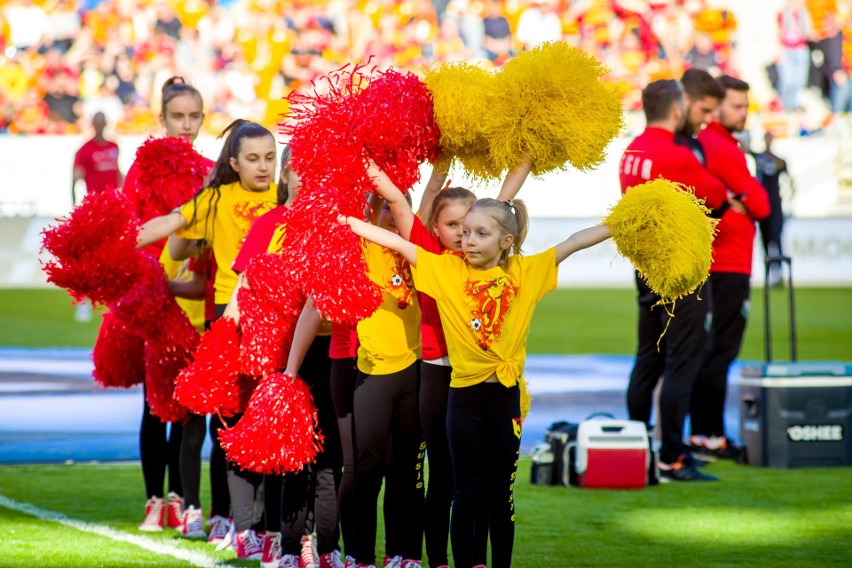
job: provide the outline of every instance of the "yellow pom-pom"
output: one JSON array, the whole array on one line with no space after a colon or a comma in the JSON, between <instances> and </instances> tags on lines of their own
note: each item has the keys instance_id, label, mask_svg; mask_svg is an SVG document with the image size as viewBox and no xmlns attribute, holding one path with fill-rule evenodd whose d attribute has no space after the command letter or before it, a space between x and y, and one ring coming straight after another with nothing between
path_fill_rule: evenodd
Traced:
<instances>
[{"instance_id":1,"label":"yellow pom-pom","mask_svg":"<svg viewBox=\"0 0 852 568\"><path fill-rule=\"evenodd\" d=\"M518 380L520 393L520 402L521 422L524 422L531 408L531 396L529 392L528 384L525 377L521 375Z\"/></svg>"},{"instance_id":2,"label":"yellow pom-pom","mask_svg":"<svg viewBox=\"0 0 852 568\"><path fill-rule=\"evenodd\" d=\"M532 173L537 175L564 168L568 162L581 171L592 169L604 161L606 145L619 133L623 126L621 103L615 90L602 80L607 71L593 56L564 42L545 43L521 54L508 62L496 77L487 105L478 105L489 143L490 159L499 171L517 167L521 156L528 154L532 157Z\"/></svg>"},{"instance_id":3,"label":"yellow pom-pom","mask_svg":"<svg viewBox=\"0 0 852 568\"><path fill-rule=\"evenodd\" d=\"M473 173L482 172L483 177L487 177L488 166L484 164L488 151L488 143L483 130L481 118L484 102L490 95L493 85L491 73L476 66L464 63L449 63L426 69L424 79L425 84L432 94L435 119L441 133L442 161L441 165L446 167L452 159L457 157L464 163L466 168L474 167Z\"/></svg>"},{"instance_id":4,"label":"yellow pom-pom","mask_svg":"<svg viewBox=\"0 0 852 568\"><path fill-rule=\"evenodd\" d=\"M660 295L663 303L669 303L694 291L707 279L712 257L712 245L717 220L706 217L710 210L685 186L661 178L630 188L613 208L604 222L610 229L619 253L629 259L654 292Z\"/></svg>"}]
</instances>

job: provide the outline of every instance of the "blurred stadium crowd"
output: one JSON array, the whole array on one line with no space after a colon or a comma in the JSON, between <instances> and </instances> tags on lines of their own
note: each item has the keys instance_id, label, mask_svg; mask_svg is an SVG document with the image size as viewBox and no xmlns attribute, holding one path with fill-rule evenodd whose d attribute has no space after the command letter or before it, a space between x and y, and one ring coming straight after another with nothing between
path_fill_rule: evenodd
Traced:
<instances>
[{"instance_id":1,"label":"blurred stadium crowd","mask_svg":"<svg viewBox=\"0 0 852 568\"><path fill-rule=\"evenodd\" d=\"M697 67L737 76L737 20L732 12L702 0L221 0L7 0L0 3L0 132L27 134L79 132L95 111L102 110L118 133L148 133L157 127L160 87L168 76L182 75L204 94L208 117L204 128L216 134L235 116L273 124L286 107L282 98L291 90L347 63L370 60L376 66L419 71L430 62L473 60L497 67L514 53L542 42L562 39L582 47L607 65L628 109L638 109L641 88L651 80L679 76L685 68ZM843 45L844 34L852 38L849 0L801 0L811 24L803 32L810 50L827 49L822 61L834 61L848 80L852 51ZM809 81L823 88L826 98L840 77L833 69ZM767 25L790 23L767 15ZM769 105L779 111L783 105L778 99ZM779 34L780 54L784 36Z\"/></svg>"}]
</instances>

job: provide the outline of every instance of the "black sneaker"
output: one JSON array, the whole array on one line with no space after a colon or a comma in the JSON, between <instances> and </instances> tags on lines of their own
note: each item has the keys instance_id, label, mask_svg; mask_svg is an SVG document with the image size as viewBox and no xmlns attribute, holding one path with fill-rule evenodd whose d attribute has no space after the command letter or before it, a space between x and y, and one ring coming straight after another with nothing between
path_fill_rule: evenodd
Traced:
<instances>
[{"instance_id":1,"label":"black sneaker","mask_svg":"<svg viewBox=\"0 0 852 568\"><path fill-rule=\"evenodd\" d=\"M698 468L706 466L716 460L708 460L703 457L695 454L693 450L687 450L683 457L683 460L686 465L691 465Z\"/></svg>"},{"instance_id":2,"label":"black sneaker","mask_svg":"<svg viewBox=\"0 0 852 568\"><path fill-rule=\"evenodd\" d=\"M696 457L707 462L712 462L720 459L739 460L742 452L742 449L731 441L730 438L725 437L721 446L717 448L713 449L708 448L704 445L692 445L692 451Z\"/></svg>"},{"instance_id":3,"label":"black sneaker","mask_svg":"<svg viewBox=\"0 0 852 568\"><path fill-rule=\"evenodd\" d=\"M701 472L692 464L687 462L686 456L682 456L673 464L669 465L661 463L659 465L659 474L661 482L676 481L719 481L718 477Z\"/></svg>"}]
</instances>

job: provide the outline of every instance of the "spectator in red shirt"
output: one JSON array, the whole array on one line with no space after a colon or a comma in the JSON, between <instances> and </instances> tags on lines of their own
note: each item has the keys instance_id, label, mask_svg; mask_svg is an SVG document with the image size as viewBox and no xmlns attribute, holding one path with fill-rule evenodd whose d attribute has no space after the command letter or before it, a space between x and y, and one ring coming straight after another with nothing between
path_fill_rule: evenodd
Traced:
<instances>
[{"instance_id":1,"label":"spectator in red shirt","mask_svg":"<svg viewBox=\"0 0 852 568\"><path fill-rule=\"evenodd\" d=\"M699 471L689 457L683 441L682 433L694 381L699 374L706 337L704 325L708 309L706 301L701 301L696 292L678 301L674 319L657 305L660 299L637 274L636 279L639 306L637 354L627 391L627 404L630 418L650 425L655 387L662 376L659 419L662 437L659 459L660 476L679 481L708 481L717 479ZM720 181L705 170L690 150L675 143L675 132L684 126L686 115L684 94L675 80L660 80L651 83L643 90L642 99L647 125L646 130L629 144L620 162L620 179L622 192L652 179L662 177L688 186L713 209L720 208L727 200L726 188Z\"/></svg>"},{"instance_id":2,"label":"spectator in red shirt","mask_svg":"<svg viewBox=\"0 0 852 568\"><path fill-rule=\"evenodd\" d=\"M94 137L82 145L75 155L74 161L71 193L72 197L72 205L76 205L76 195L75 191L76 183L80 180L84 181L87 193L98 193L107 190L120 188L122 181L122 176L118 164L119 149L116 143L105 138L104 133L106 125L105 113L97 112L92 117L92 126L94 130Z\"/></svg>"},{"instance_id":3,"label":"spectator in red shirt","mask_svg":"<svg viewBox=\"0 0 852 568\"><path fill-rule=\"evenodd\" d=\"M713 245L713 260L709 277L711 329L700 374L695 384L690 407L691 421L691 443L697 452L718 457L736 458L739 451L725 435L724 414L728 369L740 350L749 310L750 279L756 222L766 218L770 211L768 197L763 187L749 172L744 155L733 133L744 130L748 112L748 83L732 77L724 76L719 80L726 92L719 109L719 119L706 127L698 137L705 151L707 169L731 189L731 206L721 218Z\"/></svg>"}]
</instances>

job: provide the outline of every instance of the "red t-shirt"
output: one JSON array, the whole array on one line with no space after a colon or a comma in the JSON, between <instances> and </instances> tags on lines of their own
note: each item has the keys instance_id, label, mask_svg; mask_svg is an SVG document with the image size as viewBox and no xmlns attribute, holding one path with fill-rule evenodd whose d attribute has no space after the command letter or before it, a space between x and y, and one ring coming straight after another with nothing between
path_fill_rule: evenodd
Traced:
<instances>
[{"instance_id":1,"label":"red t-shirt","mask_svg":"<svg viewBox=\"0 0 852 568\"><path fill-rule=\"evenodd\" d=\"M259 254L269 252L270 245L276 230L284 223L284 218L289 209L283 205L279 205L256 219L244 241L236 258L230 267L237 273L243 273L253 257Z\"/></svg>"},{"instance_id":2,"label":"red t-shirt","mask_svg":"<svg viewBox=\"0 0 852 568\"><path fill-rule=\"evenodd\" d=\"M748 214L738 213L732 209L726 211L718 224L716 236L713 243L713 261L710 272L728 272L744 274L751 274L755 232L755 222L766 218L770 211L768 197L764 188L749 172L744 154L730 131L717 122L713 122L703 129L698 138L704 148L707 169L726 184L733 193L742 195L741 200Z\"/></svg>"},{"instance_id":3,"label":"red t-shirt","mask_svg":"<svg viewBox=\"0 0 852 568\"><path fill-rule=\"evenodd\" d=\"M88 193L98 193L112 189L117 189L120 184L120 173L118 165L119 148L116 143L109 141L100 142L93 139L88 141L75 153L74 168L83 169L83 177Z\"/></svg>"},{"instance_id":4,"label":"red t-shirt","mask_svg":"<svg viewBox=\"0 0 852 568\"><path fill-rule=\"evenodd\" d=\"M446 356L448 352L445 338L436 302L433 298L423 293L418 292L418 300L421 311L421 337L422 341L421 356L423 360L433 360ZM440 254L443 248L438 237L428 230L422 222L419 217L415 216L410 235L409 241L429 252Z\"/></svg>"},{"instance_id":5,"label":"red t-shirt","mask_svg":"<svg viewBox=\"0 0 852 568\"><path fill-rule=\"evenodd\" d=\"M203 258L193 257L189 259L188 269L192 272L198 274L206 274L205 301L205 321L210 322L216 320L215 289L215 277L217 269L216 261L211 248L207 248Z\"/></svg>"},{"instance_id":6,"label":"red t-shirt","mask_svg":"<svg viewBox=\"0 0 852 568\"><path fill-rule=\"evenodd\" d=\"M332 328L329 349L329 359L339 359L356 358L359 344L356 326L350 324L332 323Z\"/></svg>"},{"instance_id":7,"label":"red t-shirt","mask_svg":"<svg viewBox=\"0 0 852 568\"><path fill-rule=\"evenodd\" d=\"M674 143L674 133L665 129L649 126L629 144L622 157L619 168L619 172L622 194L629 188L660 177L693 188L695 196L704 200L707 207L717 209L727 202L727 192L724 184L705 169L689 149Z\"/></svg>"}]
</instances>

